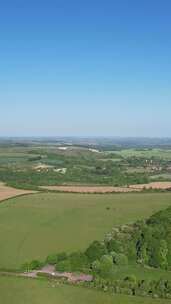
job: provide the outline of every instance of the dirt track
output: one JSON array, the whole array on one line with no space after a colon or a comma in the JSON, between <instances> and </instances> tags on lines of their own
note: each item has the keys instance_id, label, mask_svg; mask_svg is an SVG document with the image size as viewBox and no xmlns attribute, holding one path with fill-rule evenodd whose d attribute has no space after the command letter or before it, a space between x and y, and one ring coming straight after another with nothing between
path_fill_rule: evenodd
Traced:
<instances>
[{"instance_id":1,"label":"dirt track","mask_svg":"<svg viewBox=\"0 0 171 304\"><path fill-rule=\"evenodd\" d=\"M15 189L16 188L9 187L2 183L0 183L0 201L2 201L9 198L17 196L26 194L35 193L35 191Z\"/></svg>"}]
</instances>

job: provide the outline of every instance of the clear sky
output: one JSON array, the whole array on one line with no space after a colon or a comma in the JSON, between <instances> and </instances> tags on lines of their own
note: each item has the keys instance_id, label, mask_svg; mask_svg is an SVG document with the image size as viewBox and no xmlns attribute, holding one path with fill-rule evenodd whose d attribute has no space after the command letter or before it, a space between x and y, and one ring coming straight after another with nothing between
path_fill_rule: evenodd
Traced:
<instances>
[{"instance_id":1,"label":"clear sky","mask_svg":"<svg viewBox=\"0 0 171 304\"><path fill-rule=\"evenodd\" d=\"M0 136L31 136L86 135L135 136L171 136L171 0L165 0L72 0L6 0L0 2Z\"/></svg>"}]
</instances>

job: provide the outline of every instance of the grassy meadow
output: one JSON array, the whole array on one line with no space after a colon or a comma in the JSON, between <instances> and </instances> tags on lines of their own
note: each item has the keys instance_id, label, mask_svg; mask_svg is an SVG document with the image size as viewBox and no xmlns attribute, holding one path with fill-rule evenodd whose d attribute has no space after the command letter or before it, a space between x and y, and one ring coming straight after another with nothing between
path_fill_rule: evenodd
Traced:
<instances>
[{"instance_id":1,"label":"grassy meadow","mask_svg":"<svg viewBox=\"0 0 171 304\"><path fill-rule=\"evenodd\" d=\"M150 281L151 280L159 280L162 278L168 280L170 280L171 278L171 272L169 271L157 268L143 267L141 265L135 264L136 265L117 266L113 277L115 281L117 279L121 280L125 278L125 277L133 274L137 279Z\"/></svg>"},{"instance_id":2,"label":"grassy meadow","mask_svg":"<svg viewBox=\"0 0 171 304\"><path fill-rule=\"evenodd\" d=\"M0 303L7 304L47 304L47 303L54 304L58 303L63 304L103 304L163 304L170 303L170 300L161 299L157 299L138 297L134 297L122 295L114 295L106 294L103 292L74 286L60 285L56 285L52 281L51 283L44 280L36 280L21 278L12 277L0 276Z\"/></svg>"},{"instance_id":3,"label":"grassy meadow","mask_svg":"<svg viewBox=\"0 0 171 304\"><path fill-rule=\"evenodd\" d=\"M85 249L93 240L97 239L102 240L105 233L109 232L114 225L124 224L134 222L139 219L146 218L161 209L171 205L171 193L112 194L99 195L95 194L75 194L40 193L11 199L0 204L0 268L19 268L22 263L35 259L43 260L48 254L63 251L68 252Z\"/></svg>"},{"instance_id":4,"label":"grassy meadow","mask_svg":"<svg viewBox=\"0 0 171 304\"><path fill-rule=\"evenodd\" d=\"M128 149L124 149L120 151L115 151L115 153L122 157L126 158L127 157L133 157L148 158L146 159L152 158L156 158L160 159L171 160L171 149L162 149L158 148L148 149L137 149L132 148Z\"/></svg>"}]
</instances>

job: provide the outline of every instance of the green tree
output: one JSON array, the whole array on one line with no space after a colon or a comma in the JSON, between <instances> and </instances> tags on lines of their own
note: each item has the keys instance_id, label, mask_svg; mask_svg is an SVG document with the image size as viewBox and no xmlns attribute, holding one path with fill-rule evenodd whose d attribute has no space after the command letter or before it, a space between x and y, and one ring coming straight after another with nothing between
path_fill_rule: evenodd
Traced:
<instances>
[{"instance_id":1,"label":"green tree","mask_svg":"<svg viewBox=\"0 0 171 304\"><path fill-rule=\"evenodd\" d=\"M29 266L30 270L40 269L42 267L42 263L41 262L37 260L34 260L30 262Z\"/></svg>"},{"instance_id":2,"label":"green tree","mask_svg":"<svg viewBox=\"0 0 171 304\"><path fill-rule=\"evenodd\" d=\"M113 276L114 272L114 270L113 259L111 255L105 255L103 256L102 256L100 260L100 264L99 273L101 277L105 278L109 278Z\"/></svg>"},{"instance_id":3,"label":"green tree","mask_svg":"<svg viewBox=\"0 0 171 304\"><path fill-rule=\"evenodd\" d=\"M138 257L138 262L142 263L143 264L148 264L149 259L147 251L147 245L146 243L142 243L141 247L139 248Z\"/></svg>"},{"instance_id":4,"label":"green tree","mask_svg":"<svg viewBox=\"0 0 171 304\"><path fill-rule=\"evenodd\" d=\"M63 272L67 271L70 272L71 271L71 267L70 262L69 260L64 260L60 262L56 265L56 271Z\"/></svg>"},{"instance_id":5,"label":"green tree","mask_svg":"<svg viewBox=\"0 0 171 304\"><path fill-rule=\"evenodd\" d=\"M128 263L128 259L126 255L121 253L112 252L111 255L113 259L113 262L117 265L121 265L119 266L123 265L127 265Z\"/></svg>"},{"instance_id":6,"label":"green tree","mask_svg":"<svg viewBox=\"0 0 171 304\"><path fill-rule=\"evenodd\" d=\"M55 265L57 262L57 254L53 254L49 255L46 259L46 263L51 265Z\"/></svg>"},{"instance_id":7,"label":"green tree","mask_svg":"<svg viewBox=\"0 0 171 304\"><path fill-rule=\"evenodd\" d=\"M101 261L97 260L93 262L92 265L92 271L96 273L97 275L100 271L100 262Z\"/></svg>"},{"instance_id":8,"label":"green tree","mask_svg":"<svg viewBox=\"0 0 171 304\"><path fill-rule=\"evenodd\" d=\"M164 269L167 269L168 265L167 257L168 251L167 242L165 240L161 240L159 250L160 263L160 267Z\"/></svg>"},{"instance_id":9,"label":"green tree","mask_svg":"<svg viewBox=\"0 0 171 304\"><path fill-rule=\"evenodd\" d=\"M150 261L151 266L158 267L160 267L164 269L167 269L168 265L167 257L168 251L167 242L164 240L162 240L159 242L156 241L155 246L153 246L152 251L152 255Z\"/></svg>"},{"instance_id":10,"label":"green tree","mask_svg":"<svg viewBox=\"0 0 171 304\"><path fill-rule=\"evenodd\" d=\"M75 252L71 254L68 259L69 259L71 267L71 270L74 271L84 271L87 267L88 269L88 260L87 256L83 253L79 252Z\"/></svg>"},{"instance_id":11,"label":"green tree","mask_svg":"<svg viewBox=\"0 0 171 304\"><path fill-rule=\"evenodd\" d=\"M85 253L88 258L88 259L91 263L96 260L100 259L101 257L107 253L106 247L105 247L104 243L98 241L94 241L87 249Z\"/></svg>"},{"instance_id":12,"label":"green tree","mask_svg":"<svg viewBox=\"0 0 171 304\"><path fill-rule=\"evenodd\" d=\"M53 265L57 264L59 262L67 259L67 254L64 252L63 252L56 254L52 254L47 257L46 262L47 263Z\"/></svg>"}]
</instances>

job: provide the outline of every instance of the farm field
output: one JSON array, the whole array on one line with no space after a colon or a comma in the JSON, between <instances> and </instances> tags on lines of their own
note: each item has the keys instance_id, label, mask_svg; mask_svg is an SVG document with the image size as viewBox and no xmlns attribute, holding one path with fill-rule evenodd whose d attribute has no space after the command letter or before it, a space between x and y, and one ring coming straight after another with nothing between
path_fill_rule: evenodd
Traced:
<instances>
[{"instance_id":1,"label":"farm field","mask_svg":"<svg viewBox=\"0 0 171 304\"><path fill-rule=\"evenodd\" d=\"M104 292L77 287L72 286L60 285L55 285L55 283L51 283L44 280L36 280L19 278L11 277L0 276L0 303L7 304L47 304L47 303L54 304L58 303L63 304L88 304L86 303L95 304L159 304L169 304L171 301L163 299L156 299L140 297L136 297L121 295L115 295L105 294Z\"/></svg>"},{"instance_id":2,"label":"farm field","mask_svg":"<svg viewBox=\"0 0 171 304\"><path fill-rule=\"evenodd\" d=\"M157 148L149 149L135 149L131 148L133 149L124 149L120 151L116 151L115 153L122 157L133 157L131 156L138 157L144 157L148 159L154 157L161 159L164 159L171 160L171 149L161 149Z\"/></svg>"},{"instance_id":3,"label":"farm field","mask_svg":"<svg viewBox=\"0 0 171 304\"><path fill-rule=\"evenodd\" d=\"M115 193L113 192L120 193L118 192L122 193L127 192L141 191L141 189L136 189L125 187L119 187L101 186L96 186L98 187L92 186L80 186L76 185L78 186L52 186L42 187L42 189L53 190L63 192L83 193ZM171 187L171 182L170 185Z\"/></svg>"},{"instance_id":4,"label":"farm field","mask_svg":"<svg viewBox=\"0 0 171 304\"><path fill-rule=\"evenodd\" d=\"M135 222L137 220L148 217L160 209L164 209L171 204L171 195L168 193L107 194L102 195L92 194L38 193L8 200L0 205L0 268L11 268L15 269L20 267L22 263L35 259L41 260L51 253L63 251L68 252L85 249L93 240L97 239L102 240L105 234L110 231L113 226L123 224Z\"/></svg>"},{"instance_id":5,"label":"farm field","mask_svg":"<svg viewBox=\"0 0 171 304\"><path fill-rule=\"evenodd\" d=\"M147 189L160 190L164 190L171 189L171 182L153 182L146 184L132 185L128 186L132 189L138 189L136 190L140 189L139 190L145 189L149 190Z\"/></svg>"},{"instance_id":6,"label":"farm field","mask_svg":"<svg viewBox=\"0 0 171 304\"><path fill-rule=\"evenodd\" d=\"M0 183L0 202L4 200L9 199L9 198L18 196L23 195L34 193L34 191L16 189L5 185L6 184Z\"/></svg>"},{"instance_id":7,"label":"farm field","mask_svg":"<svg viewBox=\"0 0 171 304\"><path fill-rule=\"evenodd\" d=\"M127 224L134 223L138 220L147 219L154 213L171 205L171 193L167 191L170 187L171 161L171 146L163 148L155 147L123 147L107 145L96 145L83 144L83 146L73 142L69 144L62 142L50 142L36 140L23 142L1 142L0 147L0 264L0 270L19 270L23 263L35 260L44 261L48 255L63 252L69 253L83 251L95 240L102 241L106 234L110 235L113 227ZM0 274L0 303L31 303L35 304L46 303L76 304L81 303L106 303L110 304L133 303L138 304L169 303L169 301L120 295L112 295L95 290L65 285L54 286L46 279L27 279L15 277L5 277ZM162 279L171 281L171 272L165 269L152 267L148 264L142 265L131 260L127 265L114 265L112 280L119 280L124 281L127 276L135 276L137 280L153 281ZM155 190L146 193L141 191L144 186ZM116 191L122 193L111 193Z\"/></svg>"},{"instance_id":8,"label":"farm field","mask_svg":"<svg viewBox=\"0 0 171 304\"><path fill-rule=\"evenodd\" d=\"M152 183L145 184L129 185L129 187L120 187L100 186L96 187L92 186L67 186L50 186L42 187L42 189L53 190L59 191L62 192L84 193L114 193L114 192L118 193L137 192L145 189L148 190L152 189L155 190L167 190L171 189L171 182L150 182Z\"/></svg>"},{"instance_id":9,"label":"farm field","mask_svg":"<svg viewBox=\"0 0 171 304\"><path fill-rule=\"evenodd\" d=\"M146 148L137 146L137 148L131 146L127 148L123 147L119 147L114 144L104 146L103 144L99 145L83 144L78 145L73 140L72 144L56 141L57 142L35 141L29 140L25 142L0 142L0 181L17 188L38 190L38 186L53 186L86 185L90 186L125 187L128 185L141 184L145 184L154 181L171 181L171 151L170 146L162 148L156 147L150 148L150 146Z\"/></svg>"}]
</instances>

